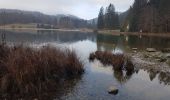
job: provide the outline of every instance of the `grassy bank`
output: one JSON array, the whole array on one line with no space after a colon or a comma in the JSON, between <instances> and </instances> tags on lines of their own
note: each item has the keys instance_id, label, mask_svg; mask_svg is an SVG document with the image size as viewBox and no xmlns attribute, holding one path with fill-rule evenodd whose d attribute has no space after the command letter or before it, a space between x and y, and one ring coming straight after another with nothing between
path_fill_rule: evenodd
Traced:
<instances>
[{"instance_id":1,"label":"grassy bank","mask_svg":"<svg viewBox=\"0 0 170 100\"><path fill-rule=\"evenodd\" d=\"M118 30L99 30L98 33L101 34L116 35L121 35L119 34L123 33Z\"/></svg>"},{"instance_id":2,"label":"grassy bank","mask_svg":"<svg viewBox=\"0 0 170 100\"><path fill-rule=\"evenodd\" d=\"M8 24L4 26L5 25L1 26L0 25L0 29L3 30L8 30L15 31L19 30L20 31L29 31L27 32L32 31L64 31L79 32L84 32L91 33L94 31L92 29L86 28L39 28L37 27L37 23L30 23L28 24Z\"/></svg>"},{"instance_id":3,"label":"grassy bank","mask_svg":"<svg viewBox=\"0 0 170 100\"><path fill-rule=\"evenodd\" d=\"M49 46L43 47L39 49L35 49L27 47L19 46L10 47L2 45L0 45L0 87L1 97L4 97L4 93L6 98L8 95L21 96L21 98L27 96L35 96L45 91L52 92L50 91L55 91L55 86L56 88L58 84L62 84L62 81L65 80L81 75L84 71L83 65L82 63L77 56L74 51L66 50L63 51L59 49L52 47Z\"/></svg>"}]
</instances>

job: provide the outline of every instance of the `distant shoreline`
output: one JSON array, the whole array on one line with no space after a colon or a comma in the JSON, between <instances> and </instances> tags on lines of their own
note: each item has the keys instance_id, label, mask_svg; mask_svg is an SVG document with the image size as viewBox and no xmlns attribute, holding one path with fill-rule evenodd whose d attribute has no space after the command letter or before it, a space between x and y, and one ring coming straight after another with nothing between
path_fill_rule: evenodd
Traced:
<instances>
[{"instance_id":1,"label":"distant shoreline","mask_svg":"<svg viewBox=\"0 0 170 100\"><path fill-rule=\"evenodd\" d=\"M42 31L66 31L70 32L68 31L73 32L89 32L89 33L94 31L90 29L51 29L37 28L0 28L0 30L32 30L39 31L37 30Z\"/></svg>"},{"instance_id":2,"label":"distant shoreline","mask_svg":"<svg viewBox=\"0 0 170 100\"><path fill-rule=\"evenodd\" d=\"M71 31L69 32L83 32L87 33L85 32L90 33L96 33L100 34L113 35L122 35L120 34L125 35L135 35L150 36L155 36L166 37L170 37L170 33L147 33L133 32L121 32L118 30L100 30L96 32L94 30L90 29L85 29L87 28L83 29L84 28L80 29L65 29L67 28L59 29L50 29L36 28L7 28L3 29L5 28L0 28L0 30L24 30L22 31L26 30L30 31L28 30L39 31L37 30L42 31L61 31L65 32L63 31L67 32Z\"/></svg>"},{"instance_id":3,"label":"distant shoreline","mask_svg":"<svg viewBox=\"0 0 170 100\"><path fill-rule=\"evenodd\" d=\"M149 36L155 36L166 37L170 37L170 33L147 33L133 32L121 32L117 30L102 30L98 31L99 34L103 34L114 35L122 35L120 34L125 35L136 35Z\"/></svg>"}]
</instances>

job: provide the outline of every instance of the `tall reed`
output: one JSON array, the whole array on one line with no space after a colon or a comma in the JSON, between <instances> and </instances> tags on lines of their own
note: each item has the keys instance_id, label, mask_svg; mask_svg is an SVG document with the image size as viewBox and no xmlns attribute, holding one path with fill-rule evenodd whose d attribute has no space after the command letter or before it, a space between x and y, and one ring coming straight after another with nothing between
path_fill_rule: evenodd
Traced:
<instances>
[{"instance_id":1,"label":"tall reed","mask_svg":"<svg viewBox=\"0 0 170 100\"><path fill-rule=\"evenodd\" d=\"M79 58L77 56L75 52L68 49L66 50L62 50L58 48L47 46L38 49L27 47L21 46L17 46L9 47L5 45L0 45L0 90L1 94L15 94L23 96L34 95L35 95L44 91L53 91L57 85L57 84L62 83L62 81L69 78L73 78L75 76L81 75L84 71L83 65Z\"/></svg>"}]
</instances>

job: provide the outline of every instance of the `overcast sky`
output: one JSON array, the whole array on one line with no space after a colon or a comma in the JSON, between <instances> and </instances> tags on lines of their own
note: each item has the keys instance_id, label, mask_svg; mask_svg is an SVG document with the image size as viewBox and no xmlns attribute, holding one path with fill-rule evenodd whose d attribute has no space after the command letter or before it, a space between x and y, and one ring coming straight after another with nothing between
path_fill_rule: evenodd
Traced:
<instances>
[{"instance_id":1,"label":"overcast sky","mask_svg":"<svg viewBox=\"0 0 170 100\"><path fill-rule=\"evenodd\" d=\"M77 16L81 18L87 19L91 19L97 17L100 7L102 6L106 7L109 3L113 3L115 5L116 11L122 12L128 9L130 5L132 5L134 0L0 0L0 8L15 9L25 10L34 11L39 11L43 13L52 15L59 14L71 14Z\"/></svg>"}]
</instances>

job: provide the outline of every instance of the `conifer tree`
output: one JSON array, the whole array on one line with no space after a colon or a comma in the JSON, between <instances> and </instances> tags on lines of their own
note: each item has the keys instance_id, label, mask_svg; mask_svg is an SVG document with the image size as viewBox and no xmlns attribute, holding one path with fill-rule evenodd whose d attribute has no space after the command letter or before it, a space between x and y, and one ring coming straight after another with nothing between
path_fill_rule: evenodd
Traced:
<instances>
[{"instance_id":1,"label":"conifer tree","mask_svg":"<svg viewBox=\"0 0 170 100\"><path fill-rule=\"evenodd\" d=\"M98 17L98 24L97 25L98 29L103 29L104 27L104 9L105 8L101 7Z\"/></svg>"}]
</instances>

